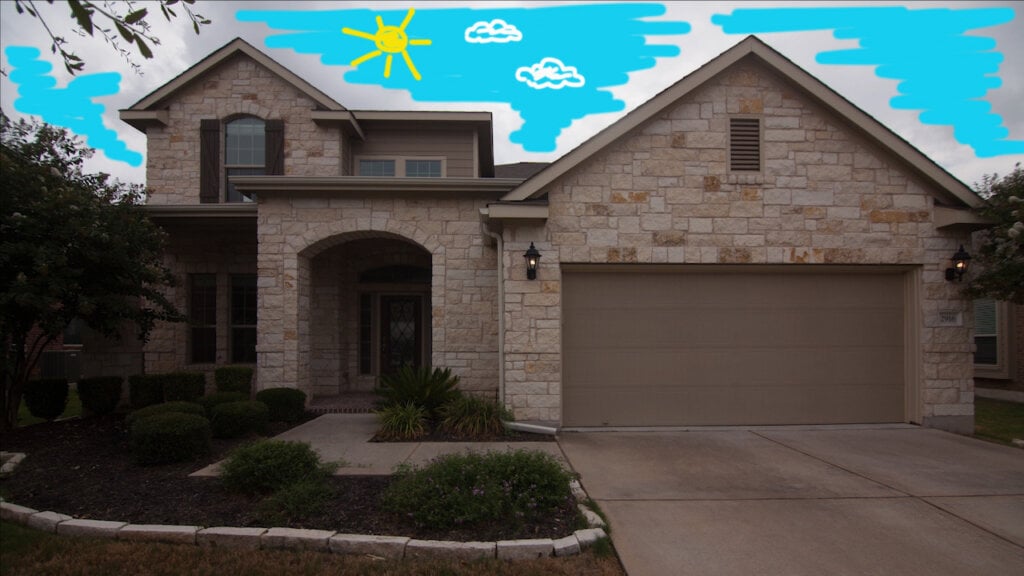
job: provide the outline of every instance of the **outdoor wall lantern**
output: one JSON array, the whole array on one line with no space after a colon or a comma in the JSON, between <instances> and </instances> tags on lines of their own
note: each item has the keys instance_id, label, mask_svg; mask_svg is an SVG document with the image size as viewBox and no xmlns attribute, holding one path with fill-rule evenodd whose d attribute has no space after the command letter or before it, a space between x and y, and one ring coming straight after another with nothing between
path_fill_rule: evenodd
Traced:
<instances>
[{"instance_id":1,"label":"outdoor wall lantern","mask_svg":"<svg viewBox=\"0 0 1024 576\"><path fill-rule=\"evenodd\" d=\"M532 241L528 249L524 254L524 258L526 259L527 277L530 281L536 279L537 269L541 255L535 247Z\"/></svg>"},{"instance_id":2,"label":"outdoor wall lantern","mask_svg":"<svg viewBox=\"0 0 1024 576\"><path fill-rule=\"evenodd\" d=\"M963 245L960 245L959 249L955 252L951 259L953 266L945 270L945 279L948 281L960 281L967 270L971 257L964 249Z\"/></svg>"}]
</instances>

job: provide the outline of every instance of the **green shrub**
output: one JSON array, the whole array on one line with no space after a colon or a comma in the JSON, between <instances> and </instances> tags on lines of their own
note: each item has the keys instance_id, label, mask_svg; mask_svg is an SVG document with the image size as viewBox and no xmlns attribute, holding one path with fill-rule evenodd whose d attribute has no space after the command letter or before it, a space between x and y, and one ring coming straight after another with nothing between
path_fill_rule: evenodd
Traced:
<instances>
[{"instance_id":1,"label":"green shrub","mask_svg":"<svg viewBox=\"0 0 1024 576\"><path fill-rule=\"evenodd\" d=\"M159 404L164 402L162 381L155 377L159 375L150 375L145 374L129 376L129 402L131 407L136 410L142 408L152 405Z\"/></svg>"},{"instance_id":2,"label":"green shrub","mask_svg":"<svg viewBox=\"0 0 1024 576\"><path fill-rule=\"evenodd\" d=\"M378 432L379 437L386 440L412 440L424 436L427 431L427 412L425 408L411 403L390 405L375 411L381 422Z\"/></svg>"},{"instance_id":3,"label":"green shrub","mask_svg":"<svg viewBox=\"0 0 1024 576\"><path fill-rule=\"evenodd\" d=\"M213 436L217 438L235 438L253 432L265 432L269 423L269 411L266 405L258 401L243 400L238 402L222 403L212 408L210 422Z\"/></svg>"},{"instance_id":4,"label":"green shrub","mask_svg":"<svg viewBox=\"0 0 1024 576\"><path fill-rule=\"evenodd\" d=\"M458 397L460 393L457 388L459 381L458 376L453 376L449 368L429 368L425 367L417 369L410 366L403 366L397 373L381 376L380 386L374 390L380 398L379 406L383 408L394 405L399 405L411 403L426 409L430 418L436 417L441 406Z\"/></svg>"},{"instance_id":5,"label":"green shrub","mask_svg":"<svg viewBox=\"0 0 1024 576\"><path fill-rule=\"evenodd\" d=\"M169 412L138 419L130 429L129 443L133 461L139 464L146 465L192 460L210 452L211 433L208 419L201 416L177 412Z\"/></svg>"},{"instance_id":6,"label":"green shrub","mask_svg":"<svg viewBox=\"0 0 1024 576\"><path fill-rule=\"evenodd\" d=\"M267 494L304 479L326 474L331 468L322 466L318 455L308 443L276 440L261 440L234 450L225 461L221 470L221 480L229 490L250 494L259 493Z\"/></svg>"},{"instance_id":7,"label":"green shrub","mask_svg":"<svg viewBox=\"0 0 1024 576\"><path fill-rule=\"evenodd\" d=\"M198 399L197 403L203 406L206 412L207 417L211 417L213 408L218 405L233 402L244 401L250 399L247 395L237 392L215 392Z\"/></svg>"},{"instance_id":8,"label":"green shrub","mask_svg":"<svg viewBox=\"0 0 1024 576\"><path fill-rule=\"evenodd\" d=\"M127 415L124 423L130 428L137 422L148 417L160 414L173 413L183 413L205 417L205 411L201 405L189 402L177 401L151 405L132 412Z\"/></svg>"},{"instance_id":9,"label":"green shrub","mask_svg":"<svg viewBox=\"0 0 1024 576\"><path fill-rule=\"evenodd\" d=\"M306 394L300 390L292 388L268 388L256 393L255 399L266 404L270 412L270 420L293 423L299 421L305 413Z\"/></svg>"},{"instance_id":10,"label":"green shrub","mask_svg":"<svg viewBox=\"0 0 1024 576\"><path fill-rule=\"evenodd\" d=\"M163 396L164 402L177 401L195 402L204 395L206 385L205 374L194 372L175 372L160 375L162 383Z\"/></svg>"},{"instance_id":11,"label":"green shrub","mask_svg":"<svg viewBox=\"0 0 1024 576\"><path fill-rule=\"evenodd\" d=\"M555 458L542 452L512 451L503 453L471 454L451 454L439 457L423 468L405 468L398 471L396 479L383 494L383 505L388 510L405 515L421 527L443 529L471 526L494 522L527 521L546 516L571 502L570 475Z\"/></svg>"},{"instance_id":12,"label":"green shrub","mask_svg":"<svg viewBox=\"0 0 1024 576\"><path fill-rule=\"evenodd\" d=\"M253 374L253 368L246 366L224 366L215 369L214 374L215 385L218 392L237 392L245 394L247 400L251 395L251 386Z\"/></svg>"},{"instance_id":13,"label":"green shrub","mask_svg":"<svg viewBox=\"0 0 1024 576\"><path fill-rule=\"evenodd\" d=\"M300 521L308 517L321 512L325 506L329 504L335 495L335 491L324 475L314 475L286 485L281 488L260 502L257 507L257 517L263 524L278 525L286 525L296 521Z\"/></svg>"},{"instance_id":14,"label":"green shrub","mask_svg":"<svg viewBox=\"0 0 1024 576\"><path fill-rule=\"evenodd\" d=\"M108 377L97 377L80 379L77 384L78 393L84 408L96 415L102 415L109 414L115 411L121 399L123 384L123 378L119 376L112 376Z\"/></svg>"},{"instance_id":15,"label":"green shrub","mask_svg":"<svg viewBox=\"0 0 1024 576\"><path fill-rule=\"evenodd\" d=\"M26 385L23 393L25 404L33 416L49 421L55 420L62 414L67 406L69 387L66 379L40 379L29 381Z\"/></svg>"},{"instance_id":16,"label":"green shrub","mask_svg":"<svg viewBox=\"0 0 1024 576\"><path fill-rule=\"evenodd\" d=\"M504 436L506 432L503 422L513 420L511 413L495 401L471 395L464 395L443 405L440 409L440 426L442 430L456 436L475 439L483 439Z\"/></svg>"}]
</instances>

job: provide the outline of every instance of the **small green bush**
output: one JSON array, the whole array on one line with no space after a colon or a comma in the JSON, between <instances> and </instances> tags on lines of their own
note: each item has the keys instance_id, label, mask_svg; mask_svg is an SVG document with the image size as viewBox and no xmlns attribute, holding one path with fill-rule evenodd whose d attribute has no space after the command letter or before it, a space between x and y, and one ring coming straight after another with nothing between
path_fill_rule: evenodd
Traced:
<instances>
[{"instance_id":1,"label":"small green bush","mask_svg":"<svg viewBox=\"0 0 1024 576\"><path fill-rule=\"evenodd\" d=\"M457 388L459 381L458 376L454 376L449 368L442 369L438 367L432 370L427 367L417 369L406 365L393 374L382 376L380 380L380 386L374 390L380 398L379 407L384 408L391 406L411 403L426 409L429 417L434 419L438 414L439 407L461 395Z\"/></svg>"},{"instance_id":2,"label":"small green bush","mask_svg":"<svg viewBox=\"0 0 1024 576\"><path fill-rule=\"evenodd\" d=\"M67 379L40 379L29 381L26 385L23 393L25 404L33 416L49 421L55 420L63 413L67 405L69 389Z\"/></svg>"},{"instance_id":3,"label":"small green bush","mask_svg":"<svg viewBox=\"0 0 1024 576\"><path fill-rule=\"evenodd\" d=\"M255 399L266 404L270 412L270 420L291 423L299 421L305 413L306 394L300 390L292 388L268 388L256 393Z\"/></svg>"},{"instance_id":4,"label":"small green bush","mask_svg":"<svg viewBox=\"0 0 1024 576\"><path fill-rule=\"evenodd\" d=\"M137 422L148 417L160 414L173 413L183 413L205 417L205 411L201 405L189 402L177 401L151 405L132 412L127 415L125 421L126 426L130 428Z\"/></svg>"},{"instance_id":5,"label":"small green bush","mask_svg":"<svg viewBox=\"0 0 1024 576\"><path fill-rule=\"evenodd\" d=\"M324 475L314 475L286 485L261 501L257 506L257 517L261 523L272 525L285 525L302 520L320 512L327 506L335 495L335 491Z\"/></svg>"},{"instance_id":6,"label":"small green bush","mask_svg":"<svg viewBox=\"0 0 1024 576\"><path fill-rule=\"evenodd\" d=\"M160 375L162 383L163 396L164 402L177 401L194 402L204 395L206 385L205 374L196 372L175 372Z\"/></svg>"},{"instance_id":7,"label":"small green bush","mask_svg":"<svg viewBox=\"0 0 1024 576\"><path fill-rule=\"evenodd\" d=\"M221 468L221 480L229 490L250 494L267 494L304 479L327 473L331 468L321 465L319 456L308 443L276 440L261 440L234 450L228 457Z\"/></svg>"},{"instance_id":8,"label":"small green bush","mask_svg":"<svg viewBox=\"0 0 1024 576\"><path fill-rule=\"evenodd\" d=\"M121 399L123 384L123 378L119 376L84 378L78 381L77 386L78 393L84 408L96 415L102 415L109 414L115 411Z\"/></svg>"},{"instance_id":9,"label":"small green bush","mask_svg":"<svg viewBox=\"0 0 1024 576\"><path fill-rule=\"evenodd\" d=\"M215 392L198 399L197 403L203 406L206 412L207 417L211 417L213 408L218 405L233 402L244 401L250 399L247 395L237 392Z\"/></svg>"},{"instance_id":10,"label":"small green bush","mask_svg":"<svg viewBox=\"0 0 1024 576\"><path fill-rule=\"evenodd\" d=\"M210 422L213 436L217 438L235 438L253 432L265 432L269 423L269 411L266 405L258 401L243 400L238 402L222 403L212 408Z\"/></svg>"},{"instance_id":11,"label":"small green bush","mask_svg":"<svg viewBox=\"0 0 1024 576\"><path fill-rule=\"evenodd\" d=\"M206 418L193 414L170 412L138 419L130 429L129 443L133 461L142 465L148 465L193 460L210 452L211 444L211 434L209 422Z\"/></svg>"},{"instance_id":12,"label":"small green bush","mask_svg":"<svg viewBox=\"0 0 1024 576\"><path fill-rule=\"evenodd\" d=\"M131 408L137 410L152 405L159 404L164 401L163 394L163 386L161 381L154 375L144 374L129 376L129 401Z\"/></svg>"},{"instance_id":13,"label":"small green bush","mask_svg":"<svg viewBox=\"0 0 1024 576\"><path fill-rule=\"evenodd\" d=\"M571 503L570 475L551 455L534 451L492 452L485 454L451 454L439 457L423 468L405 468L398 471L396 479L384 493L382 503L387 510L406 515L421 527L443 529L472 526L495 522L522 522L546 516Z\"/></svg>"},{"instance_id":14,"label":"small green bush","mask_svg":"<svg viewBox=\"0 0 1024 576\"><path fill-rule=\"evenodd\" d=\"M375 411L381 422L377 435L383 440L412 440L424 436L427 431L427 412L425 408L411 403L388 406Z\"/></svg>"},{"instance_id":15,"label":"small green bush","mask_svg":"<svg viewBox=\"0 0 1024 576\"><path fill-rule=\"evenodd\" d=\"M253 368L246 366L224 366L215 369L214 374L215 385L218 392L237 392L245 394L247 400L251 395L251 386L253 374Z\"/></svg>"},{"instance_id":16,"label":"small green bush","mask_svg":"<svg viewBox=\"0 0 1024 576\"><path fill-rule=\"evenodd\" d=\"M504 436L506 432L503 422L513 420L512 414L505 408L498 405L495 401L471 395L464 395L443 405L440 410L440 426L442 430L456 436L474 439L478 440Z\"/></svg>"}]
</instances>

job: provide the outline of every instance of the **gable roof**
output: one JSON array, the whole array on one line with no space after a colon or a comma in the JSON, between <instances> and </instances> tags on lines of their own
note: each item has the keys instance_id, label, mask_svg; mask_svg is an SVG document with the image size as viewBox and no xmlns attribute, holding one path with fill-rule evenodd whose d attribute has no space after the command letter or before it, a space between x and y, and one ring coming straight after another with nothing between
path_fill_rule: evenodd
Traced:
<instances>
[{"instance_id":1,"label":"gable roof","mask_svg":"<svg viewBox=\"0 0 1024 576\"><path fill-rule=\"evenodd\" d=\"M145 126L154 122L166 123L166 112L162 108L162 104L190 84L203 76L209 71L237 54L244 54L266 68L315 102L317 110L337 112L346 112L345 107L241 38L236 38L209 55L167 83L158 88L128 108L120 111L121 119L136 128L144 131Z\"/></svg>"},{"instance_id":2,"label":"gable roof","mask_svg":"<svg viewBox=\"0 0 1024 576\"><path fill-rule=\"evenodd\" d=\"M756 58L773 71L798 87L816 102L847 121L871 141L907 164L915 173L935 185L950 202L963 206L976 207L982 203L982 199L968 187L906 141L803 69L756 37L748 37L652 98L565 155L503 197L503 202L537 199L545 194L545 187L620 138L677 103L679 99L696 90L725 70L745 58Z\"/></svg>"}]
</instances>

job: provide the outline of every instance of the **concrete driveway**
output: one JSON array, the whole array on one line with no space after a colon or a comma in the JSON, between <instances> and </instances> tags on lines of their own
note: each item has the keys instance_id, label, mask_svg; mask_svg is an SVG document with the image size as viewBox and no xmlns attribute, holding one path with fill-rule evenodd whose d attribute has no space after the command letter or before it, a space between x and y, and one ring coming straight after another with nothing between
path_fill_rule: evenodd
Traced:
<instances>
[{"instance_id":1,"label":"concrete driveway","mask_svg":"<svg viewBox=\"0 0 1024 576\"><path fill-rule=\"evenodd\" d=\"M908 426L867 428L816 427L670 432L588 432L563 434L558 441L592 499L596 500L609 518L613 542L629 575L884 575L1024 575L1024 451L939 431Z\"/></svg>"}]
</instances>

